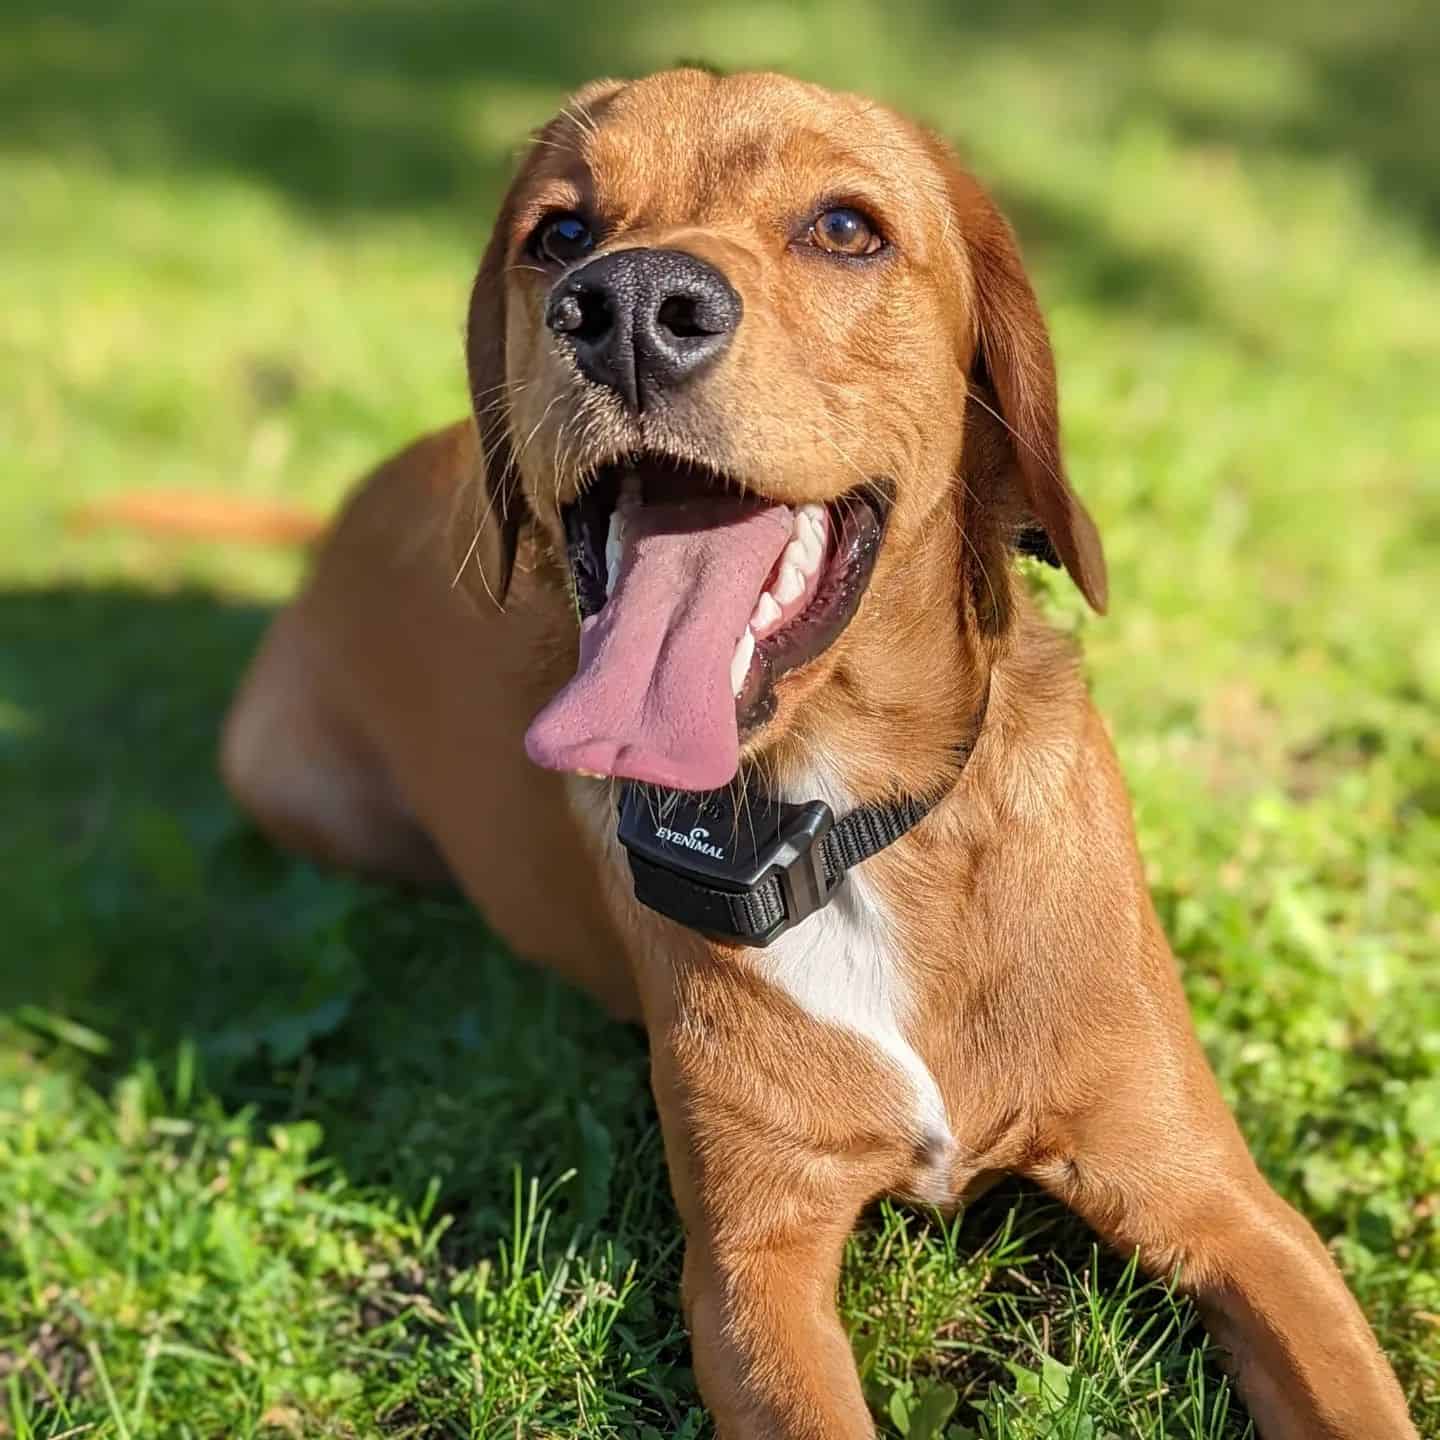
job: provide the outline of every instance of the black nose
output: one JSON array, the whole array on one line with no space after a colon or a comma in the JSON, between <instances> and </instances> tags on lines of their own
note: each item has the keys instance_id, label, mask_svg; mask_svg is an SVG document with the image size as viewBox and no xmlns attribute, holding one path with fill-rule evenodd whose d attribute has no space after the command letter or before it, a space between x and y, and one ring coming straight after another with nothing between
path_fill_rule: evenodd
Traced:
<instances>
[{"instance_id":1,"label":"black nose","mask_svg":"<svg viewBox=\"0 0 1440 1440\"><path fill-rule=\"evenodd\" d=\"M584 375L616 391L633 410L641 410L701 368L725 349L741 319L741 298L717 269L685 252L635 247L604 255L575 270L556 286L547 305L546 322L552 330L570 344Z\"/></svg>"}]
</instances>

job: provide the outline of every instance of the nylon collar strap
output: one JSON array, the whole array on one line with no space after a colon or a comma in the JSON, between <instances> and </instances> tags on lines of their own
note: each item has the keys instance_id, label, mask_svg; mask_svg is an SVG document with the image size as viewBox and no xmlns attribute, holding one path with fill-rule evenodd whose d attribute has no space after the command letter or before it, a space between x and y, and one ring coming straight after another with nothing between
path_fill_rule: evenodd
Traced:
<instances>
[{"instance_id":1,"label":"nylon collar strap","mask_svg":"<svg viewBox=\"0 0 1440 1440\"><path fill-rule=\"evenodd\" d=\"M966 767L980 735L989 702L989 679L966 738L955 747L959 763L948 783L929 795L858 807L836 819L824 801L785 802L752 789L688 793L628 782L620 790L618 837L627 851L638 901L710 938L762 948L825 906L842 885L848 871L902 838L949 794Z\"/></svg>"}]
</instances>

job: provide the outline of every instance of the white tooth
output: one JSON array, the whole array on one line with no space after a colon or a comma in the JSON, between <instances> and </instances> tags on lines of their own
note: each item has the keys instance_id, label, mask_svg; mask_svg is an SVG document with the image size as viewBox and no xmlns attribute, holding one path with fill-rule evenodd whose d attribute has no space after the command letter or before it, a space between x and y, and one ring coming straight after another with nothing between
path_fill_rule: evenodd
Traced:
<instances>
[{"instance_id":1,"label":"white tooth","mask_svg":"<svg viewBox=\"0 0 1440 1440\"><path fill-rule=\"evenodd\" d=\"M808 574L813 574L818 567L823 555L823 538L813 525L807 525L801 541L804 552L804 563L801 568Z\"/></svg>"},{"instance_id":2,"label":"white tooth","mask_svg":"<svg viewBox=\"0 0 1440 1440\"><path fill-rule=\"evenodd\" d=\"M787 546L782 557L783 562L794 566L807 576L813 574L818 566L821 556L821 544L807 525L799 538L791 541Z\"/></svg>"},{"instance_id":3,"label":"white tooth","mask_svg":"<svg viewBox=\"0 0 1440 1440\"><path fill-rule=\"evenodd\" d=\"M795 565L787 564L782 567L779 579L774 588L773 593L777 601L783 606L791 603L803 594L805 587L805 578L801 570Z\"/></svg>"},{"instance_id":4,"label":"white tooth","mask_svg":"<svg viewBox=\"0 0 1440 1440\"><path fill-rule=\"evenodd\" d=\"M738 697L743 689L755 648L755 636L748 627L737 644L732 660L730 675L733 696Z\"/></svg>"},{"instance_id":5,"label":"white tooth","mask_svg":"<svg viewBox=\"0 0 1440 1440\"><path fill-rule=\"evenodd\" d=\"M750 630L758 634L763 632L776 623L781 617L781 606L768 591L762 594L749 621Z\"/></svg>"},{"instance_id":6,"label":"white tooth","mask_svg":"<svg viewBox=\"0 0 1440 1440\"><path fill-rule=\"evenodd\" d=\"M811 503L800 507L799 514L807 519L823 532L825 521L825 511L822 505L815 503Z\"/></svg>"}]
</instances>

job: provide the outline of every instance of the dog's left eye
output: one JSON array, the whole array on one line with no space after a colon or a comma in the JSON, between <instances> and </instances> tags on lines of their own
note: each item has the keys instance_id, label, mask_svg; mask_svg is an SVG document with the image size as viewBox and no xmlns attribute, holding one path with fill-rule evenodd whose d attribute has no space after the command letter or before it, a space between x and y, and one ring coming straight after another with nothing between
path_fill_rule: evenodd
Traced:
<instances>
[{"instance_id":1,"label":"dog's left eye","mask_svg":"<svg viewBox=\"0 0 1440 1440\"><path fill-rule=\"evenodd\" d=\"M821 213L812 224L807 238L811 244L828 253L853 257L870 255L878 251L884 243L873 222L860 211L847 207L839 207Z\"/></svg>"},{"instance_id":2,"label":"dog's left eye","mask_svg":"<svg viewBox=\"0 0 1440 1440\"><path fill-rule=\"evenodd\" d=\"M530 238L529 249L540 259L559 264L567 264L579 258L594 247L594 234L588 222L575 213L560 213L548 217L537 226Z\"/></svg>"}]
</instances>

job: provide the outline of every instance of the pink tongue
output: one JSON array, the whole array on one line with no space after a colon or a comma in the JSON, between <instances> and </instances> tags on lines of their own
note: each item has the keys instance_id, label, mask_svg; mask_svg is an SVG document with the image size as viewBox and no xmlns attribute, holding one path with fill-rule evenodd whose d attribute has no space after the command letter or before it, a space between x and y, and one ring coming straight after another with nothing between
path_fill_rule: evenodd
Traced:
<instances>
[{"instance_id":1,"label":"pink tongue","mask_svg":"<svg viewBox=\"0 0 1440 1440\"><path fill-rule=\"evenodd\" d=\"M791 534L791 512L784 506L757 506L730 500L699 500L636 506L626 514L624 552L618 581L604 609L582 622L577 674L534 719L524 739L531 760L545 768L610 775L690 790L712 789L730 782L738 768L739 743L730 669L734 651L765 583Z\"/></svg>"}]
</instances>

